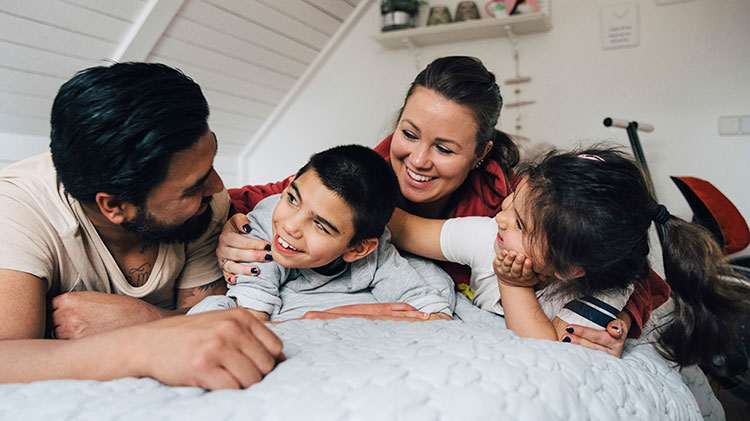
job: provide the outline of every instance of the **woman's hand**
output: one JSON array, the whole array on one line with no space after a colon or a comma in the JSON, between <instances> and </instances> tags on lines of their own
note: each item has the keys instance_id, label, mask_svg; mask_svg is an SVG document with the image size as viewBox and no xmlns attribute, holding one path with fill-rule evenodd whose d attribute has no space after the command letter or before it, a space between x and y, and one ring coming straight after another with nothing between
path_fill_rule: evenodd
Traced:
<instances>
[{"instance_id":1,"label":"woman's hand","mask_svg":"<svg viewBox=\"0 0 750 421\"><path fill-rule=\"evenodd\" d=\"M271 245L267 242L262 240L244 237L241 233L249 233L252 229L246 216L239 213L232 216L224 225L216 251L217 258L220 266L228 283L233 284L237 281L235 275L242 275L255 276L260 273L259 268L253 265L244 265L237 262L262 262L271 260L270 256Z\"/></svg>"},{"instance_id":2,"label":"woman's hand","mask_svg":"<svg viewBox=\"0 0 750 421\"><path fill-rule=\"evenodd\" d=\"M500 284L516 287L532 287L539 282L539 276L533 271L531 260L522 254L515 251L510 251L504 250L498 254L493 262L493 268Z\"/></svg>"},{"instance_id":3,"label":"woman's hand","mask_svg":"<svg viewBox=\"0 0 750 421\"><path fill-rule=\"evenodd\" d=\"M624 342L627 337L631 322L629 314L623 311L619 313L615 319L608 324L606 330L599 330L578 325L569 325L566 329L567 334L562 339L563 342L568 342L580 345L595 350L603 351L620 359L623 350Z\"/></svg>"}]
</instances>

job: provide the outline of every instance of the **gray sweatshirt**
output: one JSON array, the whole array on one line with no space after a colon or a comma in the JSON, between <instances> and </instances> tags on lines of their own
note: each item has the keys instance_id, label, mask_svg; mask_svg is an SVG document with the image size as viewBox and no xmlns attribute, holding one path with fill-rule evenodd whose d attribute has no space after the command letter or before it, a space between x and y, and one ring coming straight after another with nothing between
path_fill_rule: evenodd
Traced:
<instances>
[{"instance_id":1,"label":"gray sweatshirt","mask_svg":"<svg viewBox=\"0 0 750 421\"><path fill-rule=\"evenodd\" d=\"M320 302L321 307L316 310L324 310L332 306L326 305L325 294L370 292L377 303L404 302L423 312L430 313L443 312L451 317L455 304L454 282L445 272L433 263L421 258L401 256L390 240L390 233L387 229L380 238L377 249L362 259L344 265L335 275L323 275L311 269L289 269L274 262L252 263L260 267L260 276L238 276L236 285L229 285L228 297L234 298L239 306L267 313L271 315L277 314L283 309L282 295L285 299L298 294L309 294L311 300ZM272 242L271 222L273 210L280 199L280 194L263 199L247 216L253 231L245 236Z\"/></svg>"}]
</instances>

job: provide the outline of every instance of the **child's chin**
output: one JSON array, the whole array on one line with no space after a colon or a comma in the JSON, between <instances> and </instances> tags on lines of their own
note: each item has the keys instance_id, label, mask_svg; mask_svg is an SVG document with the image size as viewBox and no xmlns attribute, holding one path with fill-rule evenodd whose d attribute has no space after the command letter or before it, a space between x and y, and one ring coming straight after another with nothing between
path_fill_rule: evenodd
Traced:
<instances>
[{"instance_id":1,"label":"child's chin","mask_svg":"<svg viewBox=\"0 0 750 421\"><path fill-rule=\"evenodd\" d=\"M494 250L496 255L498 255L499 257L500 254L504 249L495 241L493 245Z\"/></svg>"},{"instance_id":2,"label":"child's chin","mask_svg":"<svg viewBox=\"0 0 750 421\"><path fill-rule=\"evenodd\" d=\"M279 251L274 247L271 252L274 262L275 262L287 268L307 268L306 264L307 262L300 259L299 255L295 255L284 253Z\"/></svg>"}]
</instances>

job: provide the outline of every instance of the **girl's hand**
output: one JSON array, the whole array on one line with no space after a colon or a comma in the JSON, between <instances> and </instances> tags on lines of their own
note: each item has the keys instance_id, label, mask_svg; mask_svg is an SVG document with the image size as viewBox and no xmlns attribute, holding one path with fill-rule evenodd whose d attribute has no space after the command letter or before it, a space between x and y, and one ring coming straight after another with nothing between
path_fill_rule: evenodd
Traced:
<instances>
[{"instance_id":1,"label":"girl's hand","mask_svg":"<svg viewBox=\"0 0 750 421\"><path fill-rule=\"evenodd\" d=\"M532 261L522 254L515 251L510 251L504 250L493 260L493 268L500 284L507 286L520 287L532 287L539 282L539 276L532 270Z\"/></svg>"},{"instance_id":2,"label":"girl's hand","mask_svg":"<svg viewBox=\"0 0 750 421\"><path fill-rule=\"evenodd\" d=\"M595 350L603 351L620 359L623 350L624 342L627 337L629 329L629 317L627 313L621 312L618 317L608 324L606 331L585 327L578 325L569 325L566 329L567 334L563 336L562 341L577 344Z\"/></svg>"},{"instance_id":3,"label":"girl's hand","mask_svg":"<svg viewBox=\"0 0 750 421\"><path fill-rule=\"evenodd\" d=\"M270 260L271 245L265 241L245 237L240 233L249 233L252 229L247 218L244 214L239 213L232 216L224 225L216 251L218 262L228 283L232 284L236 282L235 274L240 275L257 276L260 272L257 266L241 264L237 262L262 262Z\"/></svg>"}]
</instances>

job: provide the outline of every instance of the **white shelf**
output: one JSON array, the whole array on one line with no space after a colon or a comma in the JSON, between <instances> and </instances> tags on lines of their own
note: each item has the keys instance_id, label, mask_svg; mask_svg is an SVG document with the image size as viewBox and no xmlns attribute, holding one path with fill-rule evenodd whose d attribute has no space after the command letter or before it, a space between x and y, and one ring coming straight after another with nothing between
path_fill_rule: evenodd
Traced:
<instances>
[{"instance_id":1,"label":"white shelf","mask_svg":"<svg viewBox=\"0 0 750 421\"><path fill-rule=\"evenodd\" d=\"M518 35L531 33L546 32L551 29L551 24L548 16L541 12L537 12L501 18L487 18L437 25L383 32L372 36L373 39L381 43L384 47L389 49L406 48L410 42L415 46L423 46L485 38L500 37L507 35L505 27L509 26L514 34Z\"/></svg>"}]
</instances>

